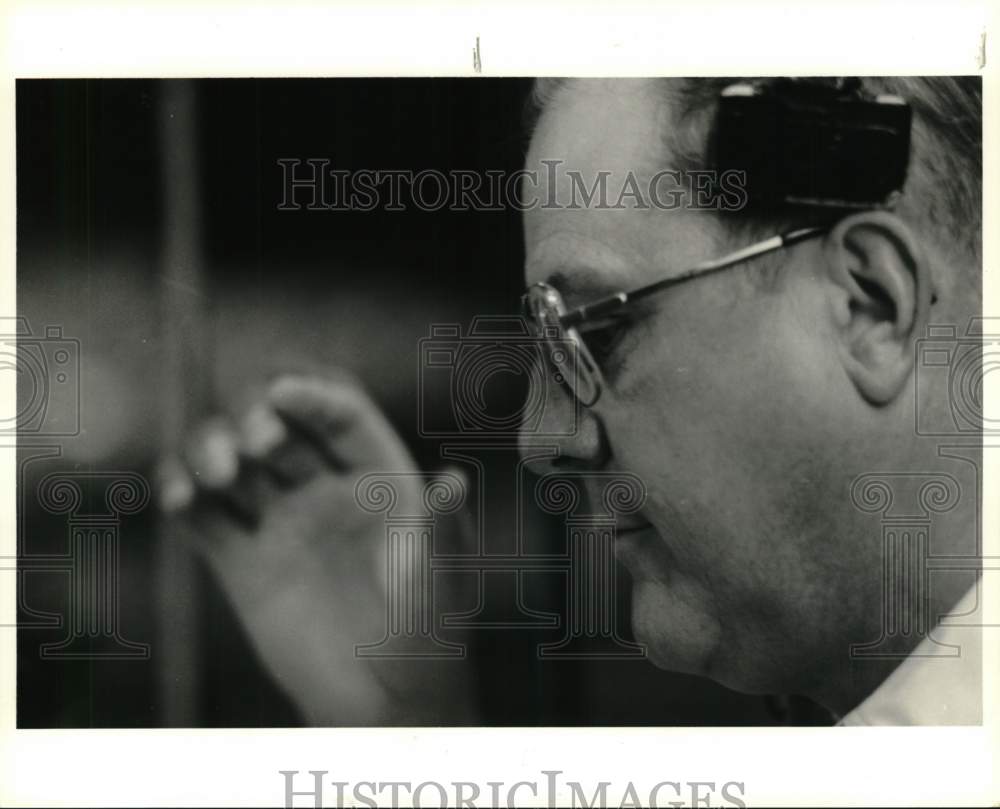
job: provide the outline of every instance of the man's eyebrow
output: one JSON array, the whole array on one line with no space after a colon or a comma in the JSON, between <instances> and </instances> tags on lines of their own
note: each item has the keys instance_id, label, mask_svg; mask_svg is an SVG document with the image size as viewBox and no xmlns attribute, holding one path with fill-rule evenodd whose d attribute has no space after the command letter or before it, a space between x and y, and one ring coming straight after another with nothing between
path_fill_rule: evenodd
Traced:
<instances>
[{"instance_id":1,"label":"man's eyebrow","mask_svg":"<svg viewBox=\"0 0 1000 809\"><path fill-rule=\"evenodd\" d=\"M615 279L608 279L606 274L584 265L569 269L558 270L550 274L545 282L556 289L561 293L568 308L612 295L623 290L622 284Z\"/></svg>"}]
</instances>

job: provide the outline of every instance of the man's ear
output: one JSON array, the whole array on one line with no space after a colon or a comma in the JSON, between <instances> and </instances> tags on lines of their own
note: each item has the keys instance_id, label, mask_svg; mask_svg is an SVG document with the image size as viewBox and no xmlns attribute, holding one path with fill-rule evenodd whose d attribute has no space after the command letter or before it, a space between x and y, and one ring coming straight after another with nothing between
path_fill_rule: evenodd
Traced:
<instances>
[{"instance_id":1,"label":"man's ear","mask_svg":"<svg viewBox=\"0 0 1000 809\"><path fill-rule=\"evenodd\" d=\"M847 216L831 230L824 243L830 279L845 293L837 302L837 320L842 340L842 357L848 376L865 399L876 405L889 404L901 391L909 378L914 360L913 343L925 331L932 294L931 283L926 261L919 245L907 225L894 214L883 211L870 211Z\"/></svg>"}]
</instances>

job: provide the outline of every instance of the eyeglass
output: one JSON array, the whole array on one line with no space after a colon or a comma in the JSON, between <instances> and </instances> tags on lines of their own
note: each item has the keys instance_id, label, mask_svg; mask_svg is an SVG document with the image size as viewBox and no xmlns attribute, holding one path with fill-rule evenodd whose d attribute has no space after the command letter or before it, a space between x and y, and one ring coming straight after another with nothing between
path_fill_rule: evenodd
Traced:
<instances>
[{"instance_id":1,"label":"eyeglass","mask_svg":"<svg viewBox=\"0 0 1000 809\"><path fill-rule=\"evenodd\" d=\"M620 292L592 303L567 311L561 293L549 284L539 283L531 285L521 299L524 317L535 326L538 336L545 342L556 376L585 407L592 407L600 397L604 385L599 366L581 335L581 328L589 324L592 329L597 328L596 323L618 318L633 304L654 294L687 281L729 268L756 257L796 244L825 233L829 228L813 227L790 231L753 244L717 259L704 262L682 273L628 292Z\"/></svg>"}]
</instances>

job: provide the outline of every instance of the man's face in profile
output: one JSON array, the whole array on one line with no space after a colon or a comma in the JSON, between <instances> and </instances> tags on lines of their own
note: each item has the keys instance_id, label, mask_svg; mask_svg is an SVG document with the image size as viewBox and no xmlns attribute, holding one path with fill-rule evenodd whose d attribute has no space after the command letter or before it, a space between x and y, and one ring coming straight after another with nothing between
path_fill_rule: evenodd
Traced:
<instances>
[{"instance_id":1,"label":"man's face in profile","mask_svg":"<svg viewBox=\"0 0 1000 809\"><path fill-rule=\"evenodd\" d=\"M857 532L845 505L852 472L850 439L864 412L824 331L830 317L820 265L822 239L797 245L779 256L781 280L765 282L752 264L686 283L650 298L621 333L604 337L598 359L606 385L598 403L584 413L578 432L560 444L562 468L621 470L640 476L649 493L641 517L650 527L618 538L617 552L633 578L633 627L654 662L666 668L707 675L742 691L807 693L829 667L831 648L845 656L847 645L869 630L847 615L877 615L878 560L875 547L839 541ZM555 210L538 207L525 213L527 284L558 277L568 308L666 278L749 243L755 237L727 237L726 223L717 212L687 209ZM528 155L527 169L539 172L541 201L549 198L544 160L561 160L558 199L569 200L568 171L578 171L588 188L601 170L610 172L608 197L613 205L627 171L641 178L674 166L664 142L674 114L662 84L647 80L579 81L562 88L542 115ZM548 418L569 418L569 401L553 401Z\"/></svg>"}]
</instances>

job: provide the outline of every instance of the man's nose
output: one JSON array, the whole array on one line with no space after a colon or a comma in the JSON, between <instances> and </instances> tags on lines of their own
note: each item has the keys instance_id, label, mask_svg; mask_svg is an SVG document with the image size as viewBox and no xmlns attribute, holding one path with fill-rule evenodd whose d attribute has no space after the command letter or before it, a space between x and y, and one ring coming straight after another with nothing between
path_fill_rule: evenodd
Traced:
<instances>
[{"instance_id":1,"label":"man's nose","mask_svg":"<svg viewBox=\"0 0 1000 809\"><path fill-rule=\"evenodd\" d=\"M544 390L532 390L523 413L518 442L522 459L531 471L540 475L556 471L585 468L589 469L602 467L607 459L607 443L603 425L596 412L584 406L564 387L549 376L545 378Z\"/></svg>"}]
</instances>

